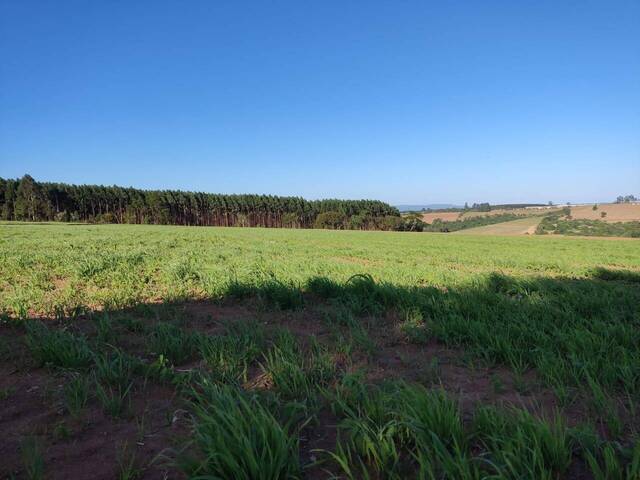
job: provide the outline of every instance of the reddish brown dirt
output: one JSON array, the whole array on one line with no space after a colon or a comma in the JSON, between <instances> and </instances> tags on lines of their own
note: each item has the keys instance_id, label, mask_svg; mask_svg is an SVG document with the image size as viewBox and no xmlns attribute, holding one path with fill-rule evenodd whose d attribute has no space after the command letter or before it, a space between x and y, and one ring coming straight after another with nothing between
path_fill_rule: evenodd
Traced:
<instances>
[{"instance_id":1,"label":"reddish brown dirt","mask_svg":"<svg viewBox=\"0 0 640 480\"><path fill-rule=\"evenodd\" d=\"M150 384L144 387L137 381L130 413L124 419L116 419L106 416L95 401L91 401L85 410L77 419L65 412L60 400L63 377L40 368L27 372L19 371L3 365L0 371L0 391L9 391L8 395L0 401L0 429L3 433L3 440L0 444L0 478L6 478L16 474L23 479L21 445L26 437L35 437L42 446L46 479L111 479L119 477L118 457L125 451L135 455L135 466L141 470L140 479L182 478L177 472L159 464L149 464L164 450L173 446L173 438L186 432L183 418L171 423L177 406L172 389ZM144 429L141 423L144 417Z\"/></svg>"}]
</instances>

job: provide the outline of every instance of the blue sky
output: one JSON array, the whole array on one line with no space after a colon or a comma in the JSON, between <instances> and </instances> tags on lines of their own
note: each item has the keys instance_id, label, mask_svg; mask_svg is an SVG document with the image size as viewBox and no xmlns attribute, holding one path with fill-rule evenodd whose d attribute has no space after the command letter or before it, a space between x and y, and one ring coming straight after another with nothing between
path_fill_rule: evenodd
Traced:
<instances>
[{"instance_id":1,"label":"blue sky","mask_svg":"<svg viewBox=\"0 0 640 480\"><path fill-rule=\"evenodd\" d=\"M640 194L640 1L604 1L334 2L148 1L57 1L1 0L0 5L0 176L7 178L28 173L41 180L238 193L268 193L308 197L377 198L394 203L568 201L605 201L621 194Z\"/></svg>"}]
</instances>

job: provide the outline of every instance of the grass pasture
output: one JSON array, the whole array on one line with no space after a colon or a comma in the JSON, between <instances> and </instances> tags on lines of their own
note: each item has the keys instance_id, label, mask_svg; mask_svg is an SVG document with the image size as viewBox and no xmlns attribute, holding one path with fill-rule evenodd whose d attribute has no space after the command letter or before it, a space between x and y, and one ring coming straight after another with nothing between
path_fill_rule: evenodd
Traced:
<instances>
[{"instance_id":1,"label":"grass pasture","mask_svg":"<svg viewBox=\"0 0 640 480\"><path fill-rule=\"evenodd\" d=\"M45 224L1 224L0 233L0 428L4 433L0 449L0 478L215 478L278 479L310 478L379 479L609 479L640 478L640 242L543 236L496 236L344 231Z\"/></svg>"}]
</instances>

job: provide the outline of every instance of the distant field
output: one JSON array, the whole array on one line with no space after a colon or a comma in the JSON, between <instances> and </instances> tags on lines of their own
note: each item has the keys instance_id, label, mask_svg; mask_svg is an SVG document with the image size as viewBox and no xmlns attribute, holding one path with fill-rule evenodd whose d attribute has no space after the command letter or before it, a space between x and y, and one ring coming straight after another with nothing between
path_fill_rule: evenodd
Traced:
<instances>
[{"instance_id":1,"label":"distant field","mask_svg":"<svg viewBox=\"0 0 640 480\"><path fill-rule=\"evenodd\" d=\"M528 208L520 208L516 209L496 209L489 212L467 212L464 214L464 218L471 217L491 215L510 214L518 215L535 216L544 214L549 213L560 210L560 208Z\"/></svg>"},{"instance_id":2,"label":"distant field","mask_svg":"<svg viewBox=\"0 0 640 480\"><path fill-rule=\"evenodd\" d=\"M535 216L560 210L559 208L551 209L530 209L520 208L518 209L496 209L489 212L479 212L475 211L463 212L440 212L426 213L422 215L423 221L430 224L436 219L439 218L446 222L475 217L480 217L507 214L533 216Z\"/></svg>"},{"instance_id":3,"label":"distant field","mask_svg":"<svg viewBox=\"0 0 640 480\"><path fill-rule=\"evenodd\" d=\"M0 478L68 479L323 479L527 479L638 478L640 459L638 400L640 387L640 242L546 236L508 236L381 232L121 225L0 224ZM523 229L532 218L502 224L502 228Z\"/></svg>"},{"instance_id":4,"label":"distant field","mask_svg":"<svg viewBox=\"0 0 640 480\"><path fill-rule=\"evenodd\" d=\"M496 224L462 230L453 233L456 235L524 235L528 234L531 235L535 234L536 227L541 222L541 217L529 217L520 219Z\"/></svg>"},{"instance_id":5,"label":"distant field","mask_svg":"<svg viewBox=\"0 0 640 480\"><path fill-rule=\"evenodd\" d=\"M443 212L439 213L426 213L422 214L423 221L430 224L436 219L440 219L444 221L453 221L458 220L461 216L461 212Z\"/></svg>"},{"instance_id":6,"label":"distant field","mask_svg":"<svg viewBox=\"0 0 640 480\"><path fill-rule=\"evenodd\" d=\"M593 210L593 205L571 207L571 214L574 218L579 219L602 220L608 222L617 222L640 221L640 204L599 204L597 210ZM601 216L602 212L606 212L606 217Z\"/></svg>"}]
</instances>

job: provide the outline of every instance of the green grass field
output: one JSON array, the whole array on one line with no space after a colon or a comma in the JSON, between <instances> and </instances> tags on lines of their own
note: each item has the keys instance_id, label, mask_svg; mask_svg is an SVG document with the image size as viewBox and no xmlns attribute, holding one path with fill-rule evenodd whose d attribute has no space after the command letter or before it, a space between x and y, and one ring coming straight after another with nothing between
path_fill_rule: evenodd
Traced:
<instances>
[{"instance_id":1,"label":"green grass field","mask_svg":"<svg viewBox=\"0 0 640 480\"><path fill-rule=\"evenodd\" d=\"M98 468L105 478L220 478L272 479L299 478L479 479L640 478L640 241L537 236L502 236L343 231L13 223L0 225L0 311L4 319L0 332L0 408L12 414L0 418L6 441L0 448L0 475L30 478L91 478Z\"/></svg>"},{"instance_id":2,"label":"green grass field","mask_svg":"<svg viewBox=\"0 0 640 480\"><path fill-rule=\"evenodd\" d=\"M495 272L516 277L586 277L596 267L640 270L640 242L561 238L487 238L408 233L269 229L240 229L113 225L97 226L53 224L5 224L0 227L0 279L0 311L14 315L70 313L85 307L123 307L141 302L170 301L182 298L217 298L225 294L230 282L256 284L270 278L302 287L308 279L319 275L341 283L357 273L371 274L376 281L411 287L424 285L451 286L466 285Z\"/></svg>"}]
</instances>

